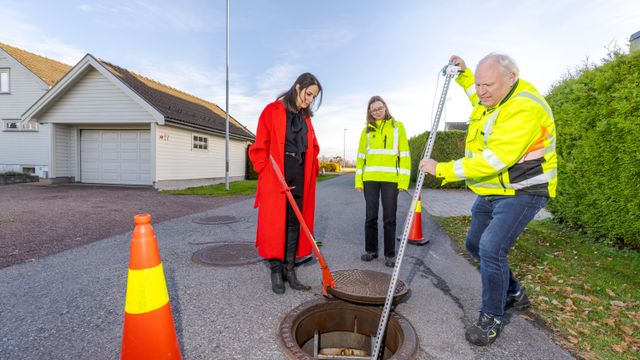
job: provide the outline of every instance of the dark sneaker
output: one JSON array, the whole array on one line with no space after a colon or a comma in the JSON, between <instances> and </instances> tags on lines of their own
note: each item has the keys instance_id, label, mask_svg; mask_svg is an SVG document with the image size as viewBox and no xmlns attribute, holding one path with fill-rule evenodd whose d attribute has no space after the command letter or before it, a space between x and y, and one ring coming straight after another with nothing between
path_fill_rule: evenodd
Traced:
<instances>
[{"instance_id":1,"label":"dark sneaker","mask_svg":"<svg viewBox=\"0 0 640 360\"><path fill-rule=\"evenodd\" d=\"M395 267L395 257L385 257L385 266L390 267Z\"/></svg>"},{"instance_id":2,"label":"dark sneaker","mask_svg":"<svg viewBox=\"0 0 640 360\"><path fill-rule=\"evenodd\" d=\"M522 311L528 309L531 305L531 304L527 296L525 288L521 288L517 293L513 294L507 294L505 310L511 309L512 308L518 311Z\"/></svg>"},{"instance_id":3,"label":"dark sneaker","mask_svg":"<svg viewBox=\"0 0 640 360\"><path fill-rule=\"evenodd\" d=\"M378 258L378 254L376 253L369 253L367 252L361 256L361 260L367 262L372 260Z\"/></svg>"},{"instance_id":4,"label":"dark sneaker","mask_svg":"<svg viewBox=\"0 0 640 360\"><path fill-rule=\"evenodd\" d=\"M481 312L477 323L467 329L465 335L468 342L478 346L486 346L491 344L496 340L500 333L503 325L501 320L491 314Z\"/></svg>"}]
</instances>

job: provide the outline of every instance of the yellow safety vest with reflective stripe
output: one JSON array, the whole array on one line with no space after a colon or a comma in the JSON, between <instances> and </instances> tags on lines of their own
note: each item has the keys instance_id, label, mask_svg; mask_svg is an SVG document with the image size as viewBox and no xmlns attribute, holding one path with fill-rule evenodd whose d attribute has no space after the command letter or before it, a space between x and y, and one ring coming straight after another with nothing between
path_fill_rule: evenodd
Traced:
<instances>
[{"instance_id":1,"label":"yellow safety vest with reflective stripe","mask_svg":"<svg viewBox=\"0 0 640 360\"><path fill-rule=\"evenodd\" d=\"M465 157L454 161L437 163L436 176L444 178L443 183L465 180L470 189L479 195L514 195L517 191L555 197L557 182L556 131L552 112L546 101L532 85L520 79L515 83L513 88L497 106L490 108L480 104L475 89L473 73L468 68L455 79L463 87L474 107L470 119L465 149Z\"/></svg>"},{"instance_id":2,"label":"yellow safety vest with reflective stripe","mask_svg":"<svg viewBox=\"0 0 640 360\"><path fill-rule=\"evenodd\" d=\"M401 122L396 121L392 118L387 120L380 120L376 121L376 127L369 125L362 131L359 144L356 166L355 188L363 188L363 181L393 182L398 184L398 189L403 190L407 190L410 182L411 160L408 142L406 136L405 130ZM367 133L367 127L369 127L373 130Z\"/></svg>"}]
</instances>

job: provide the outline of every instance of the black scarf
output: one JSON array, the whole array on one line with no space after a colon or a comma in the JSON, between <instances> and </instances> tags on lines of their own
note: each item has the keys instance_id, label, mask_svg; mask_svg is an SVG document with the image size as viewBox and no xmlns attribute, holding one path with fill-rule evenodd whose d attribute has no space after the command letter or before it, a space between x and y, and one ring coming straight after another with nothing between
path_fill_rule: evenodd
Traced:
<instances>
[{"instance_id":1,"label":"black scarf","mask_svg":"<svg viewBox=\"0 0 640 360\"><path fill-rule=\"evenodd\" d=\"M294 113L287 110L286 116L287 126L286 131L285 152L294 153L300 164L302 164L304 160L304 155L307 148L307 134L308 130L305 117L302 113Z\"/></svg>"}]
</instances>

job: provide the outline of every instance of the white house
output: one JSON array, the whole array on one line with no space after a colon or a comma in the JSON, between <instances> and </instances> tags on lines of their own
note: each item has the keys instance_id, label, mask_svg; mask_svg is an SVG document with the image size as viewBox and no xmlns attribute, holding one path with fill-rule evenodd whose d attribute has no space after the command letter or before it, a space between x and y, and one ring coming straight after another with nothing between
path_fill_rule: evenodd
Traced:
<instances>
[{"instance_id":1,"label":"white house","mask_svg":"<svg viewBox=\"0 0 640 360\"><path fill-rule=\"evenodd\" d=\"M41 138L49 178L86 183L148 185L160 189L180 188L222 182L225 177L225 112L216 105L109 63L88 54L22 114L20 126L39 132L45 128L49 128ZM246 149L256 136L230 115L229 134L229 175L231 180L245 179L247 159ZM22 143L14 137L4 137L11 139L12 147L25 148L36 145L31 143ZM6 161L0 154L0 163Z\"/></svg>"},{"instance_id":2,"label":"white house","mask_svg":"<svg viewBox=\"0 0 640 360\"><path fill-rule=\"evenodd\" d=\"M71 66L1 43L0 45L0 173L9 171L33 173L41 177L48 177L50 126L45 124L39 126L32 122L22 126L21 121L21 115L53 85L70 70Z\"/></svg>"}]
</instances>

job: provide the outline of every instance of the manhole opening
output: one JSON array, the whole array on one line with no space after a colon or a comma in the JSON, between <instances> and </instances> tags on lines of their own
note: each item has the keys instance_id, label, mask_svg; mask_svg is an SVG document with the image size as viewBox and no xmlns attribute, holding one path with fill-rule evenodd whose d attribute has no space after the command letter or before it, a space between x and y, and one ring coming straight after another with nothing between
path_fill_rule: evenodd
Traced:
<instances>
[{"instance_id":1,"label":"manhole opening","mask_svg":"<svg viewBox=\"0 0 640 360\"><path fill-rule=\"evenodd\" d=\"M330 300L326 301L319 299L302 304L287 314L280 324L279 333L279 340L284 353L290 359L357 359L365 359L371 357L373 338L377 332L381 309L377 307L356 305L339 300ZM386 335L383 344L385 349L382 359L415 359L418 351L418 340L415 331L408 321L396 313L392 312L389 317Z\"/></svg>"},{"instance_id":2,"label":"manhole opening","mask_svg":"<svg viewBox=\"0 0 640 360\"><path fill-rule=\"evenodd\" d=\"M200 218L194 219L192 220L194 223L206 225L218 225L236 223L243 220L234 216L222 215L224 216L211 216Z\"/></svg>"}]
</instances>

